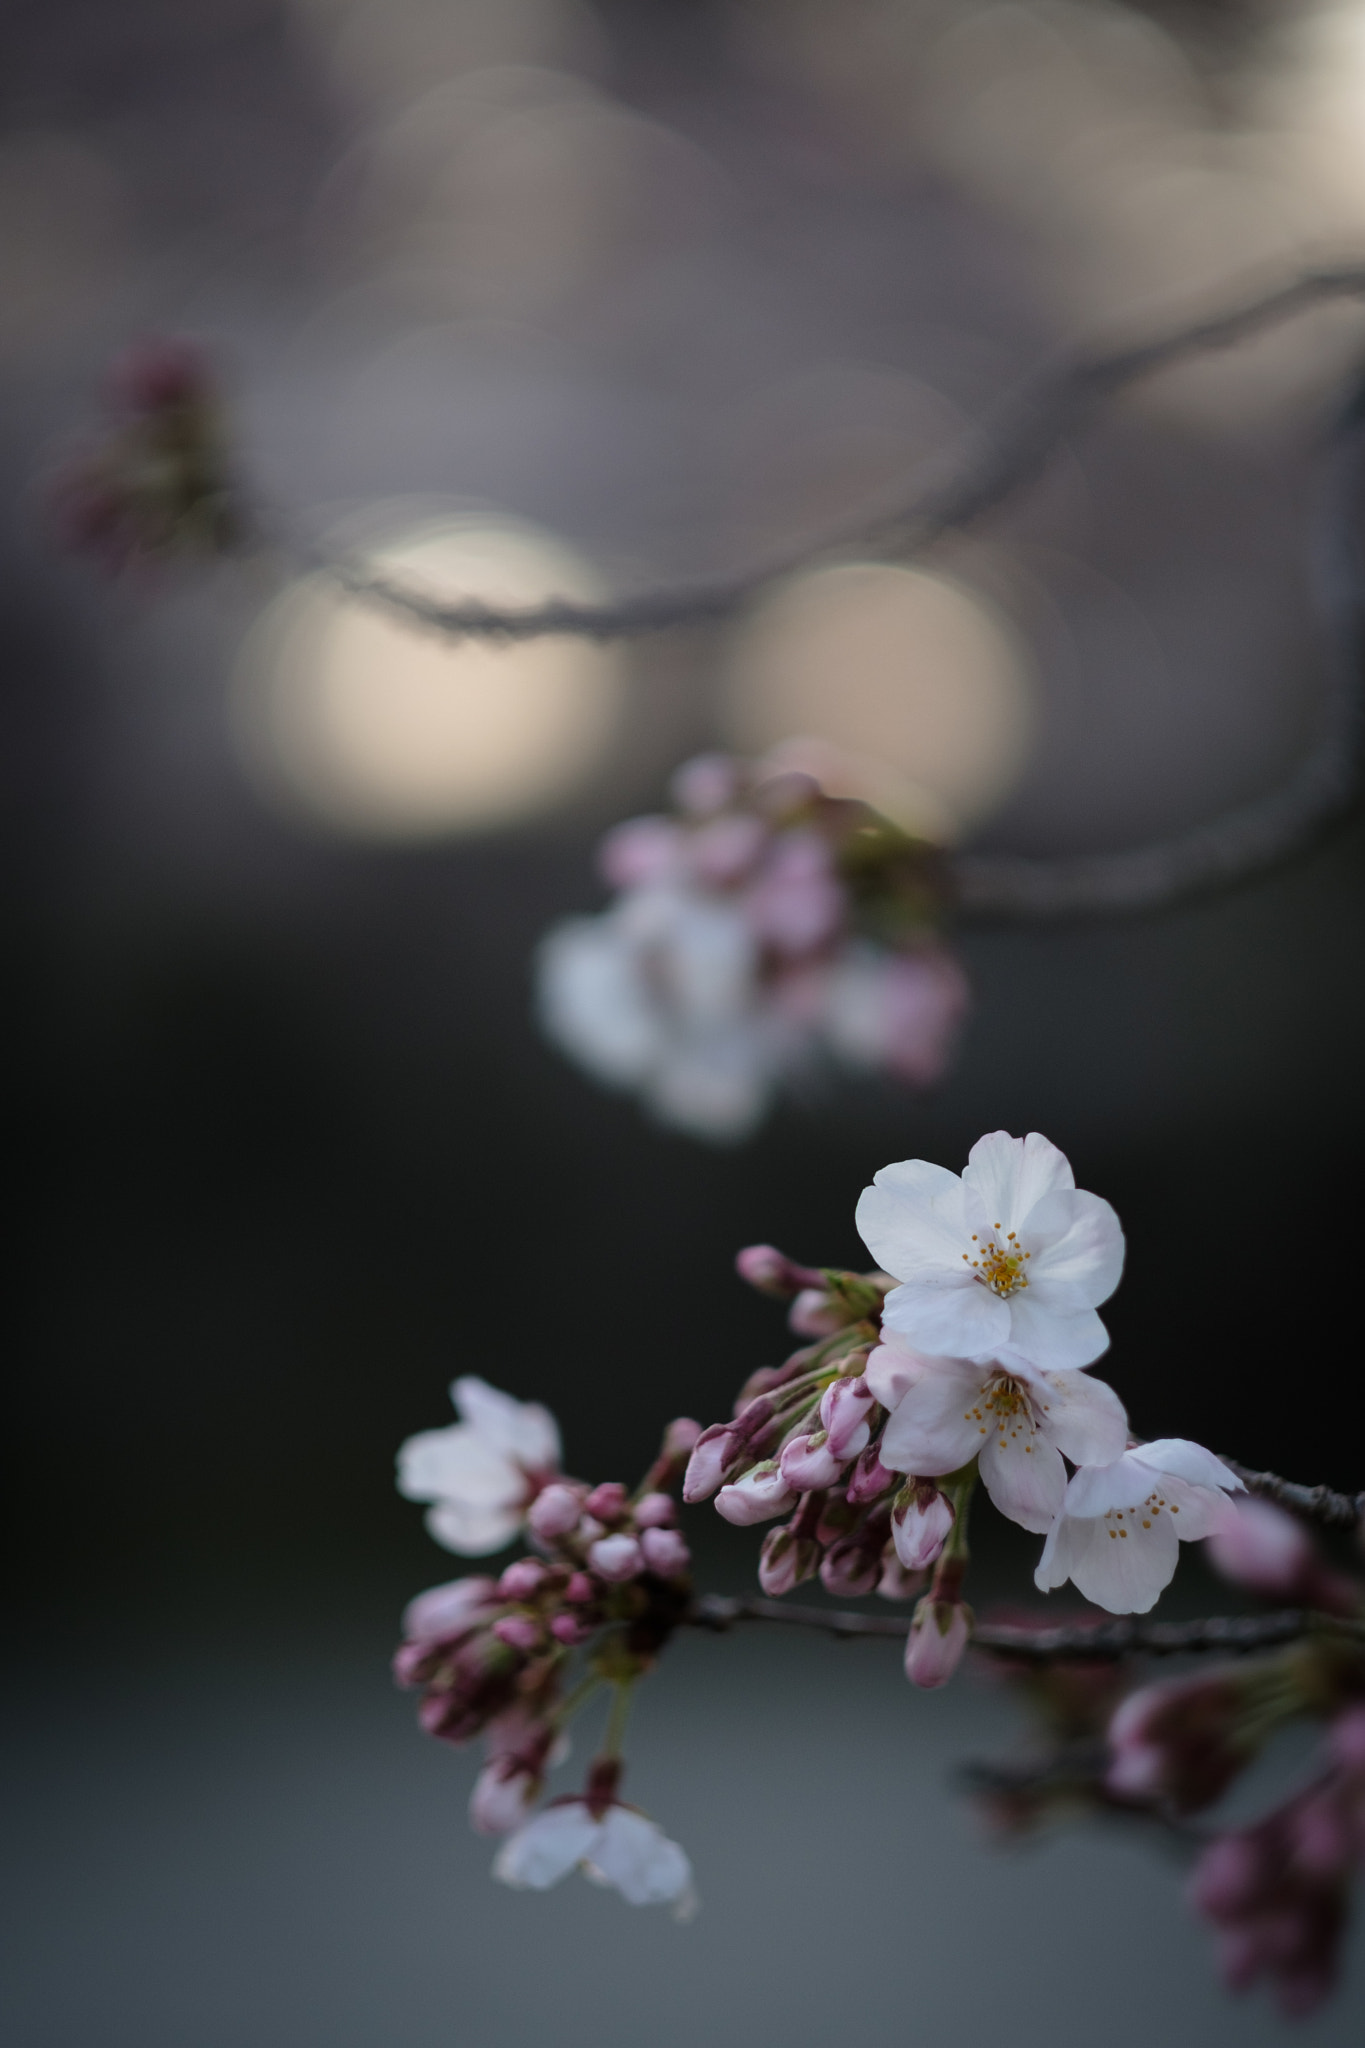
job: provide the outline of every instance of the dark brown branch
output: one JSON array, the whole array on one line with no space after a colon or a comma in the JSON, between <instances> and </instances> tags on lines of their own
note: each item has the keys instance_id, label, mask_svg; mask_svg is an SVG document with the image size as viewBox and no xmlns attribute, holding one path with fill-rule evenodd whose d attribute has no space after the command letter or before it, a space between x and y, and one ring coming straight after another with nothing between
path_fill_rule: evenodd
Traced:
<instances>
[{"instance_id":1,"label":"dark brown branch","mask_svg":"<svg viewBox=\"0 0 1365 2048\"><path fill-rule=\"evenodd\" d=\"M1349 1495L1321 1486L1311 1487L1284 1479L1273 1473L1255 1471L1231 1459L1223 1459L1224 1464L1241 1479L1249 1491L1304 1518L1334 1529L1355 1530L1365 1521L1365 1492Z\"/></svg>"},{"instance_id":2,"label":"dark brown branch","mask_svg":"<svg viewBox=\"0 0 1365 2048\"><path fill-rule=\"evenodd\" d=\"M1046 1629L999 1623L980 1623L971 1637L976 1649L1032 1662L1078 1659L1112 1662L1131 1654L1166 1655L1212 1652L1234 1654L1274 1647L1316 1632L1346 1635L1365 1643L1365 1622L1357 1623L1299 1608L1261 1615L1209 1617L1183 1622L1155 1622L1131 1616L1095 1623L1063 1624ZM688 1624L722 1633L743 1622L776 1623L813 1629L841 1638L905 1638L909 1617L817 1608L762 1597L699 1596L686 1618Z\"/></svg>"}]
</instances>

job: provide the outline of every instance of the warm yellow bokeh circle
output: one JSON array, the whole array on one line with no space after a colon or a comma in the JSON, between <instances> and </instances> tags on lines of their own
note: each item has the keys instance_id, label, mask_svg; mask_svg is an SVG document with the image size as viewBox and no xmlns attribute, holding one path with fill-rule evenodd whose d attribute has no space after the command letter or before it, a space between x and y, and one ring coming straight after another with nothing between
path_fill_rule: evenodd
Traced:
<instances>
[{"instance_id":1,"label":"warm yellow bokeh circle","mask_svg":"<svg viewBox=\"0 0 1365 2048\"><path fill-rule=\"evenodd\" d=\"M531 817L573 792L603 760L617 732L624 691L623 659L616 649L562 635L509 645L477 641L453 643L346 594L325 574L295 582L267 611L242 650L235 695L236 727L249 772L268 795L327 827L351 835L407 841L485 829ZM515 609L549 598L598 599L603 594L588 564L558 540L511 520L446 517L426 520L365 551L366 560L389 581L445 599L472 597Z\"/></svg>"}]
</instances>

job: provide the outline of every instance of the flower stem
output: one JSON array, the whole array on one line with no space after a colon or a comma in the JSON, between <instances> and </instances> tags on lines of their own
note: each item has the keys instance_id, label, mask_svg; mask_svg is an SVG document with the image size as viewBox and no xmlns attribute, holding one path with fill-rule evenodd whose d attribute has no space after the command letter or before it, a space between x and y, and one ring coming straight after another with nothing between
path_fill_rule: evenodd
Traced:
<instances>
[{"instance_id":1,"label":"flower stem","mask_svg":"<svg viewBox=\"0 0 1365 2048\"><path fill-rule=\"evenodd\" d=\"M614 1759L620 1757L633 1694L633 1681L616 1681L613 1685L613 1696L600 1751L600 1757Z\"/></svg>"}]
</instances>

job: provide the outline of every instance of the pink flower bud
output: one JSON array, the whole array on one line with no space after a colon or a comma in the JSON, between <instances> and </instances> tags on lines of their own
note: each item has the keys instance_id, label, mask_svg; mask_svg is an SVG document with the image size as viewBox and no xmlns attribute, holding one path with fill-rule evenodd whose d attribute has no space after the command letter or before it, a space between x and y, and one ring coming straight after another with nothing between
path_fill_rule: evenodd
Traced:
<instances>
[{"instance_id":1,"label":"pink flower bud","mask_svg":"<svg viewBox=\"0 0 1365 2048\"><path fill-rule=\"evenodd\" d=\"M634 1518L637 1529L662 1528L670 1526L676 1521L675 1503L669 1495L659 1492L652 1492L643 1497L634 1509Z\"/></svg>"},{"instance_id":2,"label":"pink flower bud","mask_svg":"<svg viewBox=\"0 0 1365 2048\"><path fill-rule=\"evenodd\" d=\"M640 1544L635 1537L622 1533L605 1536L591 1545L588 1554L588 1560L593 1570L601 1577L612 1583L623 1582L637 1576L645 1566Z\"/></svg>"},{"instance_id":3,"label":"pink flower bud","mask_svg":"<svg viewBox=\"0 0 1365 2048\"><path fill-rule=\"evenodd\" d=\"M1151 1683L1130 1694L1116 1710L1107 1732L1112 1758L1105 1782L1112 1794L1136 1801L1165 1801L1183 1815L1210 1805L1226 1791L1270 1730L1260 1726L1259 1679L1254 1667L1248 1675L1225 1670Z\"/></svg>"},{"instance_id":4,"label":"pink flower bud","mask_svg":"<svg viewBox=\"0 0 1365 2048\"><path fill-rule=\"evenodd\" d=\"M796 1296L789 1311L788 1324L794 1334L814 1338L833 1335L849 1323L849 1314L844 1304L833 1299L824 1287L804 1287Z\"/></svg>"},{"instance_id":5,"label":"pink flower bud","mask_svg":"<svg viewBox=\"0 0 1365 2048\"><path fill-rule=\"evenodd\" d=\"M847 904L845 892L832 870L831 855L826 843L814 832L799 830L786 833L778 840L746 902L746 914L756 935L777 951L795 958L824 947L843 925Z\"/></svg>"},{"instance_id":6,"label":"pink flower bud","mask_svg":"<svg viewBox=\"0 0 1365 2048\"><path fill-rule=\"evenodd\" d=\"M842 1470L842 1462L833 1455L824 1430L810 1434L804 1434L792 1439L783 1449L780 1459L780 1469L786 1484L798 1493L816 1491L833 1485Z\"/></svg>"},{"instance_id":7,"label":"pink flower bud","mask_svg":"<svg viewBox=\"0 0 1365 2048\"><path fill-rule=\"evenodd\" d=\"M626 821L609 831L599 846L597 860L599 873L615 889L633 889L671 879L680 868L683 835L673 821L657 816L648 816Z\"/></svg>"},{"instance_id":8,"label":"pink flower bud","mask_svg":"<svg viewBox=\"0 0 1365 2048\"><path fill-rule=\"evenodd\" d=\"M740 786L740 773L738 764L725 755L713 753L695 757L678 768L671 779L670 794L678 808L694 816L702 816L721 811L738 797Z\"/></svg>"},{"instance_id":9,"label":"pink flower bud","mask_svg":"<svg viewBox=\"0 0 1365 2048\"><path fill-rule=\"evenodd\" d=\"M690 1551L681 1533L674 1528L646 1527L639 1537L639 1545L647 1568L659 1577L669 1578L679 1576L687 1571L691 1562Z\"/></svg>"},{"instance_id":10,"label":"pink flower bud","mask_svg":"<svg viewBox=\"0 0 1365 2048\"><path fill-rule=\"evenodd\" d=\"M555 1481L541 1490L527 1512L527 1524L534 1536L543 1542L551 1543L575 1529L581 1510L582 1496L579 1490L566 1483Z\"/></svg>"},{"instance_id":11,"label":"pink flower bud","mask_svg":"<svg viewBox=\"0 0 1365 2048\"><path fill-rule=\"evenodd\" d=\"M803 1288L823 1288L822 1277L818 1270L798 1265L773 1246L765 1244L747 1246L736 1255L736 1269L741 1279L762 1293L788 1301Z\"/></svg>"},{"instance_id":12,"label":"pink flower bud","mask_svg":"<svg viewBox=\"0 0 1365 2048\"><path fill-rule=\"evenodd\" d=\"M715 1423L703 1431L690 1456L683 1481L682 1496L685 1503L694 1504L709 1498L722 1484L725 1472L732 1460L735 1442L733 1426Z\"/></svg>"},{"instance_id":13,"label":"pink flower bud","mask_svg":"<svg viewBox=\"0 0 1365 2048\"><path fill-rule=\"evenodd\" d=\"M849 1480L846 1497L851 1504L862 1505L879 1498L888 1491L901 1484L901 1475L891 1472L881 1464L876 1444L865 1449L859 1459Z\"/></svg>"},{"instance_id":14,"label":"pink flower bud","mask_svg":"<svg viewBox=\"0 0 1365 2048\"><path fill-rule=\"evenodd\" d=\"M1339 1715L1331 1726L1330 1745L1333 1756L1341 1767L1352 1774L1365 1772L1365 1706L1356 1706Z\"/></svg>"},{"instance_id":15,"label":"pink flower bud","mask_svg":"<svg viewBox=\"0 0 1365 2048\"><path fill-rule=\"evenodd\" d=\"M502 1596L510 1600L523 1601L533 1596L547 1575L545 1566L533 1559L521 1559L506 1568L498 1583L498 1589Z\"/></svg>"},{"instance_id":16,"label":"pink flower bud","mask_svg":"<svg viewBox=\"0 0 1365 2048\"><path fill-rule=\"evenodd\" d=\"M821 1401L820 1416L829 1435L830 1450L841 1464L860 1455L870 1442L871 1423L877 1404L865 1377L836 1379L827 1389Z\"/></svg>"},{"instance_id":17,"label":"pink flower bud","mask_svg":"<svg viewBox=\"0 0 1365 2048\"><path fill-rule=\"evenodd\" d=\"M502 1642L515 1649L528 1652L540 1647L543 1640L543 1631L540 1623L527 1616L508 1616L500 1619L493 1624L492 1633Z\"/></svg>"},{"instance_id":18,"label":"pink flower bud","mask_svg":"<svg viewBox=\"0 0 1365 2048\"><path fill-rule=\"evenodd\" d=\"M608 1482L596 1486L588 1495L583 1505L587 1513L602 1523L608 1526L622 1517L627 1503L627 1489L620 1482Z\"/></svg>"},{"instance_id":19,"label":"pink flower bud","mask_svg":"<svg viewBox=\"0 0 1365 2048\"><path fill-rule=\"evenodd\" d=\"M469 1576L431 1589L415 1597L405 1609L402 1625L404 1636L418 1642L446 1638L478 1625L481 1612L498 1599L498 1585L491 1577Z\"/></svg>"},{"instance_id":20,"label":"pink flower bud","mask_svg":"<svg viewBox=\"0 0 1365 2048\"><path fill-rule=\"evenodd\" d=\"M599 1588L588 1574L580 1571L572 1575L565 1590L564 1598L569 1604L578 1605L590 1604L599 1598Z\"/></svg>"},{"instance_id":21,"label":"pink flower bud","mask_svg":"<svg viewBox=\"0 0 1365 2048\"><path fill-rule=\"evenodd\" d=\"M509 1833L524 1821L537 1796L539 1781L535 1774L508 1758L500 1757L486 1763L476 1780L469 1802L469 1815L472 1826L481 1834L493 1836Z\"/></svg>"},{"instance_id":22,"label":"pink flower bud","mask_svg":"<svg viewBox=\"0 0 1365 2048\"><path fill-rule=\"evenodd\" d=\"M687 848L687 863L698 880L711 887L724 888L736 884L753 868L768 842L768 828L761 820L749 813L740 812L717 817L694 833Z\"/></svg>"},{"instance_id":23,"label":"pink flower bud","mask_svg":"<svg viewBox=\"0 0 1365 2048\"><path fill-rule=\"evenodd\" d=\"M1291 1598L1300 1590L1315 1561L1314 1545L1306 1530L1292 1517L1265 1500L1249 1497L1238 1500L1222 1525L1208 1539L1208 1553L1216 1568L1228 1579L1268 1598Z\"/></svg>"},{"instance_id":24,"label":"pink flower bud","mask_svg":"<svg viewBox=\"0 0 1365 2048\"><path fill-rule=\"evenodd\" d=\"M906 1644L905 1671L911 1682L922 1689L935 1689L948 1682L961 1660L970 1636L969 1612L962 1603L936 1600L926 1596L917 1607Z\"/></svg>"},{"instance_id":25,"label":"pink flower bud","mask_svg":"<svg viewBox=\"0 0 1365 2048\"><path fill-rule=\"evenodd\" d=\"M894 1547L889 1545L883 1554L881 1577L876 1588L878 1596L892 1600L908 1600L921 1591L925 1578L924 1571L907 1571L896 1556Z\"/></svg>"},{"instance_id":26,"label":"pink flower bud","mask_svg":"<svg viewBox=\"0 0 1365 2048\"><path fill-rule=\"evenodd\" d=\"M820 1579L827 1591L839 1597L862 1597L874 1590L881 1575L880 1541L869 1542L861 1535L834 1543L826 1552L820 1566Z\"/></svg>"},{"instance_id":27,"label":"pink flower bud","mask_svg":"<svg viewBox=\"0 0 1365 2048\"><path fill-rule=\"evenodd\" d=\"M897 1558L907 1571L921 1571L937 1559L956 1519L951 1501L931 1482L917 1482L898 1495L892 1514L892 1538Z\"/></svg>"},{"instance_id":28,"label":"pink flower bud","mask_svg":"<svg viewBox=\"0 0 1365 2048\"><path fill-rule=\"evenodd\" d=\"M702 1426L691 1417L678 1417L671 1421L666 1428L661 1449L661 1459L671 1463L685 1459L695 1446L702 1433Z\"/></svg>"},{"instance_id":29,"label":"pink flower bud","mask_svg":"<svg viewBox=\"0 0 1365 2048\"><path fill-rule=\"evenodd\" d=\"M594 1632L591 1625L566 1613L562 1613L554 1617L550 1624L550 1632L557 1641L569 1647L573 1647L589 1639Z\"/></svg>"},{"instance_id":30,"label":"pink flower bud","mask_svg":"<svg viewBox=\"0 0 1365 2048\"><path fill-rule=\"evenodd\" d=\"M758 1569L759 1582L763 1592L771 1597L781 1597L814 1574L820 1557L819 1545L811 1539L796 1537L791 1526L785 1525L768 1532L764 1539Z\"/></svg>"},{"instance_id":31,"label":"pink flower bud","mask_svg":"<svg viewBox=\"0 0 1365 2048\"><path fill-rule=\"evenodd\" d=\"M716 1498L717 1511L728 1521L737 1526L750 1526L783 1514L796 1503L796 1494L788 1485L776 1461L766 1460L754 1466L737 1481L722 1488Z\"/></svg>"}]
</instances>

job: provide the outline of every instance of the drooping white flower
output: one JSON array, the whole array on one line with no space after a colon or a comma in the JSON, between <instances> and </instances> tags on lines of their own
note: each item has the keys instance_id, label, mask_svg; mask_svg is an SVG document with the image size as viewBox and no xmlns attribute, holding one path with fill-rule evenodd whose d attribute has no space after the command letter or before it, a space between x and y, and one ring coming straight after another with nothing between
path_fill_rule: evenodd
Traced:
<instances>
[{"instance_id":1,"label":"drooping white flower","mask_svg":"<svg viewBox=\"0 0 1365 2048\"><path fill-rule=\"evenodd\" d=\"M1045 1372L1021 1360L976 1362L942 1357L925 1362L921 1374L893 1408L879 1444L879 1457L886 1468L931 1478L957 1470L978 1456L980 1476L999 1511L1034 1533L1047 1533L1061 1509L1067 1485L1063 1454L1079 1465L1105 1465L1120 1457L1127 1441L1127 1417L1114 1390L1079 1369Z\"/></svg>"},{"instance_id":2,"label":"drooping white flower","mask_svg":"<svg viewBox=\"0 0 1365 2048\"><path fill-rule=\"evenodd\" d=\"M605 1085L638 1092L660 1120L714 1139L737 1139L751 1131L764 1113L781 1067L776 1022L757 1002L757 945L739 903L709 897L684 885L667 882L635 888L599 917L568 920L547 934L538 956L538 996L542 1024L553 1040Z\"/></svg>"},{"instance_id":3,"label":"drooping white flower","mask_svg":"<svg viewBox=\"0 0 1365 2048\"><path fill-rule=\"evenodd\" d=\"M585 1799L568 1799L550 1804L506 1840L493 1863L493 1876L514 1888L547 1889L562 1880L577 1865L594 1882L617 1889L631 1905L672 1904L676 1917L687 1917L695 1907L691 1867L685 1852L648 1818L633 1808L613 1802L596 1815Z\"/></svg>"},{"instance_id":4,"label":"drooping white flower","mask_svg":"<svg viewBox=\"0 0 1365 2048\"><path fill-rule=\"evenodd\" d=\"M1007 1354L1042 1370L1082 1367L1099 1357L1110 1340L1096 1309L1114 1291L1122 1271L1124 1239L1117 1217L1107 1201L1078 1189L1064 1154L1036 1132L1021 1140L998 1131L977 1141L962 1177L924 1160L904 1161L881 1169L858 1202L857 1227L877 1263L901 1282L885 1299L886 1326L923 1352L982 1360Z\"/></svg>"},{"instance_id":5,"label":"drooping white flower","mask_svg":"<svg viewBox=\"0 0 1365 2048\"><path fill-rule=\"evenodd\" d=\"M1050 1532L1034 1579L1041 1591L1052 1590L1070 1578L1087 1599L1113 1613L1146 1613L1175 1574L1180 1540L1199 1540L1222 1528L1234 1511L1227 1495L1244 1490L1242 1482L1210 1452L1184 1439L1163 1439L1130 1450L1106 1466L1081 1468L1071 1478L1062 1510Z\"/></svg>"},{"instance_id":6,"label":"drooping white flower","mask_svg":"<svg viewBox=\"0 0 1365 2048\"><path fill-rule=\"evenodd\" d=\"M523 1403L470 1375L455 1380L450 1395L462 1420L443 1429L420 1432L400 1447L398 1489L408 1499L433 1503L425 1519L430 1532L445 1548L463 1555L489 1554L505 1546L520 1529L529 1503L546 1479L557 1472L560 1458L559 1430L551 1413L539 1404Z\"/></svg>"}]
</instances>

